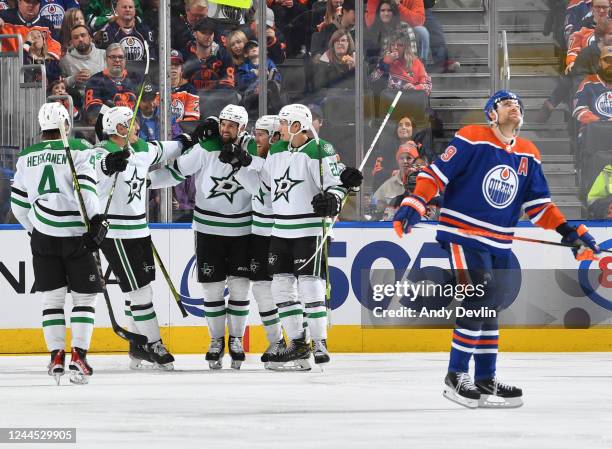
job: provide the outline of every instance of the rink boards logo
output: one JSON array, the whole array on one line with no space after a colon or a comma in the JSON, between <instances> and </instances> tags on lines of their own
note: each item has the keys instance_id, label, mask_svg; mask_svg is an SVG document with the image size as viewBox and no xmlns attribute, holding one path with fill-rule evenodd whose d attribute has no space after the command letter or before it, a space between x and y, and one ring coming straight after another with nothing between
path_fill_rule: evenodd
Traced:
<instances>
[{"instance_id":1,"label":"rink boards logo","mask_svg":"<svg viewBox=\"0 0 612 449\"><path fill-rule=\"evenodd\" d=\"M144 46L142 42L138 39L131 36L121 38L120 43L124 50L126 60L137 61L143 59L144 51Z\"/></svg>"},{"instance_id":2,"label":"rink boards logo","mask_svg":"<svg viewBox=\"0 0 612 449\"><path fill-rule=\"evenodd\" d=\"M507 165L498 165L490 170L485 176L482 185L482 192L485 199L489 205L497 209L502 209L510 205L515 198L518 190L518 178L517 174L513 168Z\"/></svg>"},{"instance_id":3,"label":"rink boards logo","mask_svg":"<svg viewBox=\"0 0 612 449\"><path fill-rule=\"evenodd\" d=\"M612 119L612 91L606 91L599 95L600 96L596 99L595 106L596 110L599 114L607 117Z\"/></svg>"},{"instance_id":4,"label":"rink boards logo","mask_svg":"<svg viewBox=\"0 0 612 449\"><path fill-rule=\"evenodd\" d=\"M600 306L612 312L612 256L602 253L597 261L582 261L578 270L578 278L580 286L588 298ZM601 249L610 249L612 246L612 238L599 244ZM594 263L596 268L591 268Z\"/></svg>"}]
</instances>

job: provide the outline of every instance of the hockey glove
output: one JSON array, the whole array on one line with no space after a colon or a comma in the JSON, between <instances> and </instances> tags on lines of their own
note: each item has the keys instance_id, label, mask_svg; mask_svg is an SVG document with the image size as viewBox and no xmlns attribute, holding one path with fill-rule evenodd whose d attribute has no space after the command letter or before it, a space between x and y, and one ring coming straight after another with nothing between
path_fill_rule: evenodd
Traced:
<instances>
[{"instance_id":1,"label":"hockey glove","mask_svg":"<svg viewBox=\"0 0 612 449\"><path fill-rule=\"evenodd\" d=\"M90 229L83 236L83 240L85 247L91 251L95 251L99 248L105 237L108 231L109 226L104 215L98 214L91 218L90 223Z\"/></svg>"},{"instance_id":2,"label":"hockey glove","mask_svg":"<svg viewBox=\"0 0 612 449\"><path fill-rule=\"evenodd\" d=\"M564 243L573 245L572 251L576 260L598 260L598 258L594 255L600 253L600 249L592 235L588 232L588 228L582 224L575 228L566 222L556 228L556 231L563 236L561 242Z\"/></svg>"},{"instance_id":3,"label":"hockey glove","mask_svg":"<svg viewBox=\"0 0 612 449\"><path fill-rule=\"evenodd\" d=\"M311 202L312 207L313 205L313 210L316 215L322 217L332 217L336 215L340 212L340 202L337 196L328 192L320 193L314 196Z\"/></svg>"},{"instance_id":4,"label":"hockey glove","mask_svg":"<svg viewBox=\"0 0 612 449\"><path fill-rule=\"evenodd\" d=\"M423 199L415 195L410 195L405 198L402 201L399 208L395 214L393 224L394 229L400 238L406 233L406 234L410 232L412 227L420 221L426 212L426 204Z\"/></svg>"},{"instance_id":5,"label":"hockey glove","mask_svg":"<svg viewBox=\"0 0 612 449\"><path fill-rule=\"evenodd\" d=\"M192 137L192 136L186 133L182 133L173 138L174 141L181 143L182 147L181 152L181 154L190 148L195 144L195 142Z\"/></svg>"},{"instance_id":6,"label":"hockey glove","mask_svg":"<svg viewBox=\"0 0 612 449\"><path fill-rule=\"evenodd\" d=\"M129 150L122 150L124 151L114 152L110 153L103 158L101 162L101 167L102 171L105 175L110 176L118 172L122 172L126 169L130 155L131 154Z\"/></svg>"},{"instance_id":7,"label":"hockey glove","mask_svg":"<svg viewBox=\"0 0 612 449\"><path fill-rule=\"evenodd\" d=\"M252 156L246 151L239 147L232 144L224 144L221 151L219 155L219 159L221 162L230 164L234 169L238 169L241 167L247 167L252 161Z\"/></svg>"},{"instance_id":8,"label":"hockey glove","mask_svg":"<svg viewBox=\"0 0 612 449\"><path fill-rule=\"evenodd\" d=\"M340 180L342 183L342 185L348 189L358 189L361 185L363 180L363 176L361 172L357 169L352 167L347 167L340 173Z\"/></svg>"},{"instance_id":9,"label":"hockey glove","mask_svg":"<svg viewBox=\"0 0 612 449\"><path fill-rule=\"evenodd\" d=\"M209 116L197 127L191 136L195 143L203 139L208 139L214 137L219 136L219 119L214 116Z\"/></svg>"}]
</instances>

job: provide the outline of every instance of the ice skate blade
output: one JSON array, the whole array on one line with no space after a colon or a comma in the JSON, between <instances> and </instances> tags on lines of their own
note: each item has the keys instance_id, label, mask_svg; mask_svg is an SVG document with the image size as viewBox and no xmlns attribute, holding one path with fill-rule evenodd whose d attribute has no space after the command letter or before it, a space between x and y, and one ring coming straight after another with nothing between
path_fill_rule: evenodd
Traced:
<instances>
[{"instance_id":1,"label":"ice skate blade","mask_svg":"<svg viewBox=\"0 0 612 449\"><path fill-rule=\"evenodd\" d=\"M209 365L209 369L214 370L218 370L222 369L222 364L221 360L217 360L219 361L208 361Z\"/></svg>"},{"instance_id":2,"label":"ice skate blade","mask_svg":"<svg viewBox=\"0 0 612 449\"><path fill-rule=\"evenodd\" d=\"M310 371L312 368L308 359L301 359L287 362L269 362L269 369L275 371Z\"/></svg>"},{"instance_id":3,"label":"ice skate blade","mask_svg":"<svg viewBox=\"0 0 612 449\"><path fill-rule=\"evenodd\" d=\"M232 360L231 363L231 368L235 370L240 370L241 366L243 362L242 360Z\"/></svg>"},{"instance_id":4,"label":"ice skate blade","mask_svg":"<svg viewBox=\"0 0 612 449\"><path fill-rule=\"evenodd\" d=\"M83 375L81 372L77 371L72 371L70 374L70 382L74 384L81 385L89 384L88 383L89 381L88 376Z\"/></svg>"},{"instance_id":5,"label":"ice skate blade","mask_svg":"<svg viewBox=\"0 0 612 449\"><path fill-rule=\"evenodd\" d=\"M57 386L61 385L60 384L62 374L63 376L63 371L62 373L59 373L53 374L53 376Z\"/></svg>"},{"instance_id":6,"label":"ice skate blade","mask_svg":"<svg viewBox=\"0 0 612 449\"><path fill-rule=\"evenodd\" d=\"M522 397L508 398L503 398L498 396L492 395L482 394L480 399L478 403L478 408L517 408L523 405Z\"/></svg>"},{"instance_id":7,"label":"ice skate blade","mask_svg":"<svg viewBox=\"0 0 612 449\"><path fill-rule=\"evenodd\" d=\"M169 363L165 364L159 364L155 363L152 367L157 370L162 371L173 371L174 369L173 361Z\"/></svg>"},{"instance_id":8,"label":"ice skate blade","mask_svg":"<svg viewBox=\"0 0 612 449\"><path fill-rule=\"evenodd\" d=\"M314 359L315 364L318 365L322 365L330 362L330 357L328 356L316 357Z\"/></svg>"},{"instance_id":9,"label":"ice skate blade","mask_svg":"<svg viewBox=\"0 0 612 449\"><path fill-rule=\"evenodd\" d=\"M463 397L457 394L457 392L450 387L446 386L443 391L443 396L448 399L454 402L467 408L474 409L478 408L480 402L476 399L471 399Z\"/></svg>"}]
</instances>

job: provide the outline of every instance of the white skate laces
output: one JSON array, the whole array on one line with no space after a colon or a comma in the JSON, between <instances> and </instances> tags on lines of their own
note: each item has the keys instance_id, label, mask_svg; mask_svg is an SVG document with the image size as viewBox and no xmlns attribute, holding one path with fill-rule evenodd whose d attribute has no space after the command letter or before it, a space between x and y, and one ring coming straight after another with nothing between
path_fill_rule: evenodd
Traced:
<instances>
[{"instance_id":1,"label":"white skate laces","mask_svg":"<svg viewBox=\"0 0 612 449\"><path fill-rule=\"evenodd\" d=\"M455 388L456 391L459 392L461 388L465 388L466 390L477 391L478 391L477 387L475 386L470 377L468 373L460 373L458 378L457 385Z\"/></svg>"}]
</instances>

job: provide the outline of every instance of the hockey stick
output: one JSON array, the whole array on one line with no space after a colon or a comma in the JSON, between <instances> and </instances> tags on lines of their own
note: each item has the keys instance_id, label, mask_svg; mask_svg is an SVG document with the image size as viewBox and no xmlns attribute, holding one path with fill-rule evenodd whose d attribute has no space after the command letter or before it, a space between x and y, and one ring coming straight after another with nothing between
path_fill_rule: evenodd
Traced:
<instances>
[{"instance_id":1,"label":"hockey stick","mask_svg":"<svg viewBox=\"0 0 612 449\"><path fill-rule=\"evenodd\" d=\"M146 336L130 332L122 328L116 321L111 302L102 273L101 264L98 251L92 252L100 280L112 327L115 334L124 339L133 342L138 345L145 345L148 341ZM82 215L85 225L88 231L90 230L90 222L82 195L80 184L78 180L76 170L69 145L64 122L58 124L65 152L70 168Z\"/></svg>"},{"instance_id":2,"label":"hockey stick","mask_svg":"<svg viewBox=\"0 0 612 449\"><path fill-rule=\"evenodd\" d=\"M442 225L430 225L422 224L412 227L418 229L430 229L432 230L441 229L448 232L455 233L459 232L464 234L494 238L503 240L518 241L564 247L569 248L576 248L578 246L567 243L557 242L513 235L507 235L481 230L476 230L450 227ZM612 253L612 250L599 248L601 252Z\"/></svg>"},{"instance_id":3,"label":"hockey stick","mask_svg":"<svg viewBox=\"0 0 612 449\"><path fill-rule=\"evenodd\" d=\"M359 171L362 172L364 167L372 152L381 134L396 106L403 92L399 90L396 95L388 110L386 115L373 140L359 167ZM327 231L324 233L322 242L316 247L314 254L298 269L302 269L315 258L317 254L322 248L324 243L331 232L340 214L337 214L327 228ZM348 193L342 201L340 209L341 211L348 198Z\"/></svg>"},{"instance_id":4,"label":"hockey stick","mask_svg":"<svg viewBox=\"0 0 612 449\"><path fill-rule=\"evenodd\" d=\"M321 217L322 237L321 245L322 243L321 259L319 262L319 268L323 262L325 265L325 304L328 316L327 325L330 329L332 325L331 318L331 286L329 276L328 253L328 246L326 240L327 231L326 226L326 217ZM324 179L323 156L317 133L313 129L313 132L318 149L319 155L319 174L321 194L324 194ZM320 250L315 249L314 255L316 255ZM298 269L301 269L308 264L306 263Z\"/></svg>"},{"instance_id":5,"label":"hockey stick","mask_svg":"<svg viewBox=\"0 0 612 449\"><path fill-rule=\"evenodd\" d=\"M188 313L184 307L182 303L182 297L177 291L162 260L152 240L151 241L151 246L153 253L154 257L158 264L161 271L167 282L171 292L184 318L188 316Z\"/></svg>"}]
</instances>

